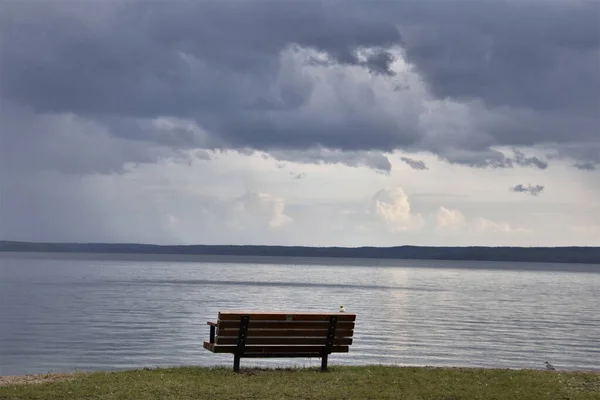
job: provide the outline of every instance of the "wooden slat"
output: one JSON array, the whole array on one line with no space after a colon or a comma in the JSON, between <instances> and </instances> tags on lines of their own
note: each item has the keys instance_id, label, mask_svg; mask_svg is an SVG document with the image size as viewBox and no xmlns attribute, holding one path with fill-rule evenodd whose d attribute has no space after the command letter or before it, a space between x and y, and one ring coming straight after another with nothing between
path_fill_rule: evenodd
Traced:
<instances>
[{"instance_id":1,"label":"wooden slat","mask_svg":"<svg viewBox=\"0 0 600 400\"><path fill-rule=\"evenodd\" d=\"M276 353L283 354L287 353L291 354L314 353L318 353L323 350L324 346L262 346L256 345L254 346L246 346L244 349L244 354L249 353L247 354ZM235 353L237 346L233 345L217 345L205 342L203 347L215 353ZM330 350L333 352L349 352L349 346L335 346Z\"/></svg>"},{"instance_id":2,"label":"wooden slat","mask_svg":"<svg viewBox=\"0 0 600 400\"><path fill-rule=\"evenodd\" d=\"M321 345L325 345L327 340L325 337L321 338L291 337L248 337L246 340L246 345ZM233 345L237 344L237 337L216 337L216 344L221 345ZM352 345L352 338L338 338L334 340L334 345Z\"/></svg>"},{"instance_id":3,"label":"wooden slat","mask_svg":"<svg viewBox=\"0 0 600 400\"><path fill-rule=\"evenodd\" d=\"M269 353L290 353L294 354L303 353L317 353L323 350L324 346L245 346L244 353L252 354ZM349 346L334 346L331 348L331 352L341 353L345 352L349 352ZM235 352L236 346L225 346L231 348ZM217 349L222 346L217 346L216 349Z\"/></svg>"},{"instance_id":4,"label":"wooden slat","mask_svg":"<svg viewBox=\"0 0 600 400\"><path fill-rule=\"evenodd\" d=\"M256 321L250 320L248 325L249 329L328 329L329 323L328 321L298 321L300 322L292 321ZM227 320L223 321L218 321L217 328L228 329L237 329L240 325L240 321L230 321ZM336 329L343 329L350 330L354 329L355 323L353 322L338 322L336 325Z\"/></svg>"},{"instance_id":5,"label":"wooden slat","mask_svg":"<svg viewBox=\"0 0 600 400\"><path fill-rule=\"evenodd\" d=\"M328 332L326 329L320 330L308 330L286 329L269 330L261 329L249 329L247 335L249 337L326 337ZM228 336L237 337L238 335L239 329L217 329L217 336ZM335 337L353 337L353 330L335 330Z\"/></svg>"},{"instance_id":6,"label":"wooden slat","mask_svg":"<svg viewBox=\"0 0 600 400\"><path fill-rule=\"evenodd\" d=\"M219 312L219 320L234 320L239 321L242 316L249 315L251 320L270 321L283 321L287 320L300 321L329 321L330 316L334 316L338 317L338 321L355 321L356 317L356 314L350 313L297 313L271 312L262 312L258 313L250 312Z\"/></svg>"},{"instance_id":7,"label":"wooden slat","mask_svg":"<svg viewBox=\"0 0 600 400\"><path fill-rule=\"evenodd\" d=\"M323 353L276 353L270 352L268 353L247 353L242 356L245 358L283 358L281 357L290 358L321 358Z\"/></svg>"}]
</instances>

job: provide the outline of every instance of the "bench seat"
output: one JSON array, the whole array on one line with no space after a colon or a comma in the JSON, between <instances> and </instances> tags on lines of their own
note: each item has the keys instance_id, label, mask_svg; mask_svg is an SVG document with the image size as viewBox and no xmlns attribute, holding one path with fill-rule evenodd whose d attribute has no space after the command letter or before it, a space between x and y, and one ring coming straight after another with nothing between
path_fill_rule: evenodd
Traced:
<instances>
[{"instance_id":1,"label":"bench seat","mask_svg":"<svg viewBox=\"0 0 600 400\"><path fill-rule=\"evenodd\" d=\"M321 370L326 371L328 355L332 353L348 353L353 337L356 315L351 313L294 313L272 312L219 312L218 321L206 323L210 326L210 340L204 342L204 348L215 353L230 353L234 355L234 371L239 372L240 358L301 357L318 357L322 359Z\"/></svg>"}]
</instances>

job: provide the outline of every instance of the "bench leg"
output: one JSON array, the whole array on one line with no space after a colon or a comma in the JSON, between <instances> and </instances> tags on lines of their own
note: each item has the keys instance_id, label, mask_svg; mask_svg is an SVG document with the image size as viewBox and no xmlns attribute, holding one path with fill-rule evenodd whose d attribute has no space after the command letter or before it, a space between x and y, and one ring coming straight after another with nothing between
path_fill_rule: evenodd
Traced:
<instances>
[{"instance_id":1,"label":"bench leg","mask_svg":"<svg viewBox=\"0 0 600 400\"><path fill-rule=\"evenodd\" d=\"M239 372L240 366L240 359L241 357L239 355L235 354L234 357L233 371L235 372Z\"/></svg>"},{"instance_id":2,"label":"bench leg","mask_svg":"<svg viewBox=\"0 0 600 400\"><path fill-rule=\"evenodd\" d=\"M322 372L326 372L327 370L328 354L324 354L322 357L321 366L321 370Z\"/></svg>"}]
</instances>

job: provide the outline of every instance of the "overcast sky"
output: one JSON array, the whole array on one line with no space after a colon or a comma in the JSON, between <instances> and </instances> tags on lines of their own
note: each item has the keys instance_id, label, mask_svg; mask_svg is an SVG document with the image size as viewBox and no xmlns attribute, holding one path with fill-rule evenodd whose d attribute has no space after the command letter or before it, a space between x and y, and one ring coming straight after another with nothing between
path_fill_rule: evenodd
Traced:
<instances>
[{"instance_id":1,"label":"overcast sky","mask_svg":"<svg viewBox=\"0 0 600 400\"><path fill-rule=\"evenodd\" d=\"M328 246L393 245L600 245L600 1L449 0L386 1L238 0L199 1L133 0L0 0L0 240L142 242L165 244L271 244Z\"/></svg>"}]
</instances>

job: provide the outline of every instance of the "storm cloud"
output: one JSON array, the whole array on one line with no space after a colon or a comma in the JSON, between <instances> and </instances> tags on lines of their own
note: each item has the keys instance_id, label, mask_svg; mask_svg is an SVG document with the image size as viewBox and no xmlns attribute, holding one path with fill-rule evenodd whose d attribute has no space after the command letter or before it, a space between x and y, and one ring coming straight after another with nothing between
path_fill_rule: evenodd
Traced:
<instances>
[{"instance_id":1,"label":"storm cloud","mask_svg":"<svg viewBox=\"0 0 600 400\"><path fill-rule=\"evenodd\" d=\"M440 204L424 204L418 194L408 207L415 185L443 186L459 173L460 194L479 193L470 179L506 179L490 188L514 198L505 188L519 182L548 178L548 187L567 178L561 187L581 177L587 198L596 205L600 149L600 3L592 1L449 0L432 4L421 1L322 1L314 0L262 1L85 1L49 0L40 2L0 0L0 237L25 239L182 241L283 240L283 233L314 239L314 221L337 221L337 232L363 240L359 230L352 231L356 215L369 216L368 229L384 228L385 243L397 243L394 234L418 231ZM402 163L429 173L395 175L393 169ZM355 208L365 193L377 193L367 212ZM481 221L506 223L516 226L511 213L497 219L493 214ZM514 191L537 195L544 187L517 185ZM401 183L406 191L378 191ZM567 168L563 175L549 175L552 167ZM447 210L472 209L448 202ZM361 181L363 191L344 189ZM316 207L312 202L323 191L327 192ZM323 229L323 239L338 237ZM465 215L470 221L487 214ZM257 228L262 235L249 236ZM442 190L451 194L457 187Z\"/></svg>"},{"instance_id":2,"label":"storm cloud","mask_svg":"<svg viewBox=\"0 0 600 400\"><path fill-rule=\"evenodd\" d=\"M583 162L574 164L574 167L578 169L583 170L592 171L596 169L596 164L590 161L586 161L588 162Z\"/></svg>"},{"instance_id":3,"label":"storm cloud","mask_svg":"<svg viewBox=\"0 0 600 400\"><path fill-rule=\"evenodd\" d=\"M77 136L81 147L94 143L97 130L113 140L106 166L80 161L82 170L112 171L130 162L150 162L185 149L230 149L296 153L321 148L355 154L385 152L401 149L429 151L450 162L480 167L547 166L545 161L533 157L504 155L496 146L526 147L552 145L580 166L597 165L588 153L561 150L573 146L598 145L600 94L600 3L565 1L547 3L452 0L431 6L420 1L366 3L361 1L334 2L306 1L268 2L260 1L234 2L76 2L58 1L35 2L3 1L0 17L0 74L2 109L19 110L27 122L40 125L47 118L71 119L71 127L51 136L40 126L24 127L20 121L2 120L3 152L49 157L42 165L59 169L76 169L78 165L63 166L64 158L40 153L36 142L42 136L56 143L66 139L60 135ZM10 167L25 167L14 160Z\"/></svg>"}]
</instances>

